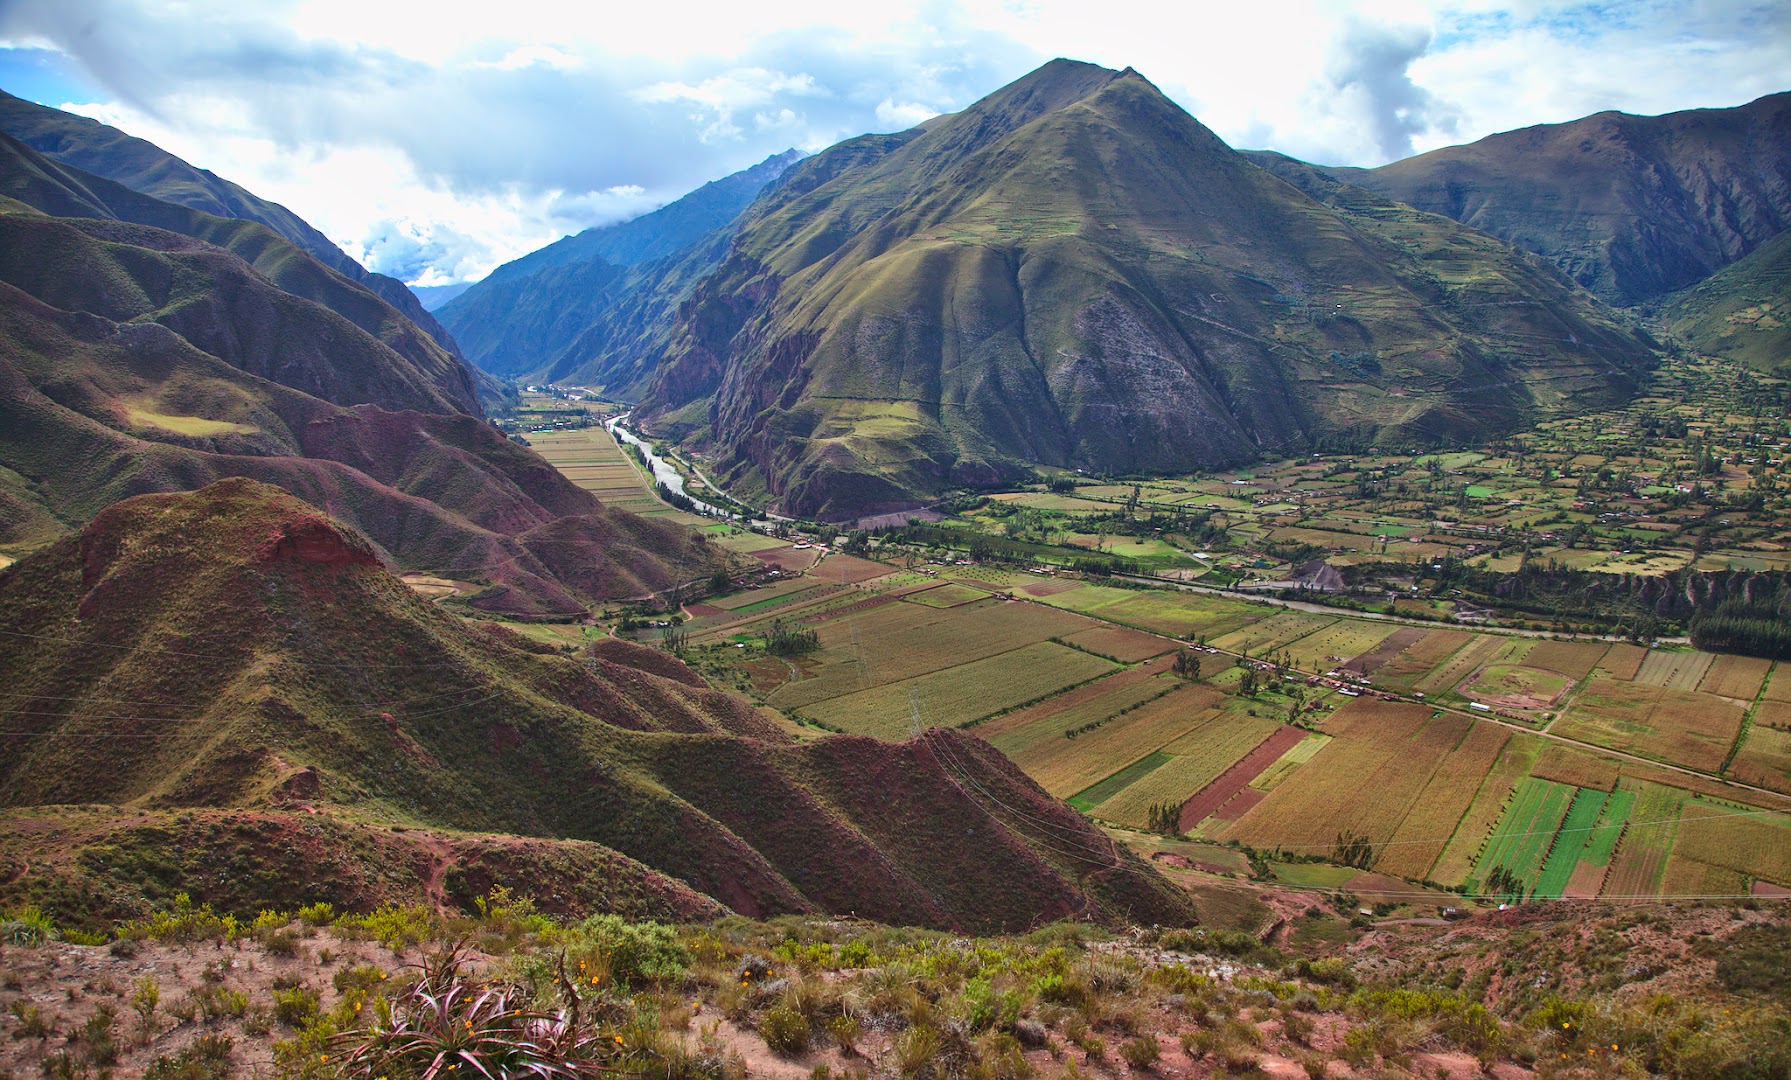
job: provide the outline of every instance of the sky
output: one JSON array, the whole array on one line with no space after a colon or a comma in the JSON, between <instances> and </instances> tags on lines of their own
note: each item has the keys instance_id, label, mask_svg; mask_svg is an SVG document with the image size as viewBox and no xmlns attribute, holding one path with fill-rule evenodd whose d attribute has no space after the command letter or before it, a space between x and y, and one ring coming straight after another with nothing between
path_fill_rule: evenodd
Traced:
<instances>
[{"instance_id":1,"label":"sky","mask_svg":"<svg viewBox=\"0 0 1791 1080\"><path fill-rule=\"evenodd\" d=\"M1469 0L1282 1L1254 4L1200 0L998 0L873 5L827 0L626 4L597 0L0 0L0 90L115 125L291 208L372 269L424 286L478 279L497 265L569 233L634 216L791 146L811 152L866 131L894 131L966 105L1056 56L1136 69L1234 147L1273 149L1319 163L1370 166L1500 131L1616 109L1645 114L1736 105L1791 87L1791 0L1639 0L1605 3Z\"/></svg>"}]
</instances>

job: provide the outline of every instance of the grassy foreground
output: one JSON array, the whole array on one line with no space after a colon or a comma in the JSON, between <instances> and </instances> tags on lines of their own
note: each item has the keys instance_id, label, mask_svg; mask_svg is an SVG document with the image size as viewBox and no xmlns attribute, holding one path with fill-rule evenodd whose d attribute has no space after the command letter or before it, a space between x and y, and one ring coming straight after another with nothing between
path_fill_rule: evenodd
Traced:
<instances>
[{"instance_id":1,"label":"grassy foreground","mask_svg":"<svg viewBox=\"0 0 1791 1080\"><path fill-rule=\"evenodd\" d=\"M1243 931L1135 929L1125 934L1059 923L1025 935L969 939L850 920L805 918L673 926L600 915L569 925L538 914L530 901L497 890L469 917L445 918L418 906L338 918L328 903L242 922L186 901L103 936L60 935L37 910L13 910L0 926L0 1003L9 1037L0 1047L4 1075L89 1076L207 1077L638 1076L646 1077L831 1076L970 1077L1081 1076L1783 1076L1791 1060L1785 955L1791 924L1752 905L1628 909L1542 904L1444 925L1369 925L1317 904L1278 924L1269 944Z\"/></svg>"}]
</instances>

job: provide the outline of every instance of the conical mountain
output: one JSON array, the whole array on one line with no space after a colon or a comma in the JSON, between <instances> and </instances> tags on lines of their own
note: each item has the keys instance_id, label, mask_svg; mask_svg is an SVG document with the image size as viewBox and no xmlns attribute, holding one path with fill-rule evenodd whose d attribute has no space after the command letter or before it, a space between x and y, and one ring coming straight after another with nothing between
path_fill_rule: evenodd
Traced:
<instances>
[{"instance_id":1,"label":"conical mountain","mask_svg":"<svg viewBox=\"0 0 1791 1080\"><path fill-rule=\"evenodd\" d=\"M668 355L643 402L642 417L708 455L719 478L745 495L765 491L789 511L832 518L916 505L950 488L1011 481L1036 465L1126 473L1230 466L1269 453L1479 439L1557 413L1619 402L1650 357L1649 348L1558 275L1483 234L1364 195L1324 204L1248 162L1136 73L1057 60L967 109L895 135L853 139L796 165L743 216L730 257L682 307Z\"/></svg>"},{"instance_id":2,"label":"conical mountain","mask_svg":"<svg viewBox=\"0 0 1791 1080\"><path fill-rule=\"evenodd\" d=\"M235 479L193 493L137 497L108 508L84 530L0 572L0 679L7 687L0 723L0 827L40 854L0 889L80 907L102 898L169 892L168 881L235 910L253 910L276 881L309 883L276 900L282 907L334 887L365 902L439 887L448 864L478 855L481 872L573 911L606 906L592 891L688 917L720 904L748 914L825 910L896 922L989 931L1072 915L1181 923L1191 916L1185 897L976 739L945 731L902 745L844 736L796 745L742 699L712 690L674 658L617 640L581 657L442 612L383 569L365 539L275 488ZM304 863L316 845L269 851L255 838L284 835L309 818L343 847L322 865ZM366 882L391 825L424 832L420 865L388 867ZM82 803L82 813L64 817L43 807ZM188 875L174 868L184 859L214 870Z\"/></svg>"}]
</instances>

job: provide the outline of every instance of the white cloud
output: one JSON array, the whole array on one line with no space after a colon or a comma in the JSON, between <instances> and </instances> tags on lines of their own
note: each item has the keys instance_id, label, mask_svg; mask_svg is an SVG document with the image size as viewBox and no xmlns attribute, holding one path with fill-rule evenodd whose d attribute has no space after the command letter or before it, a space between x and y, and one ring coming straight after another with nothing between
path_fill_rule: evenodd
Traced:
<instances>
[{"instance_id":1,"label":"white cloud","mask_svg":"<svg viewBox=\"0 0 1791 1080\"><path fill-rule=\"evenodd\" d=\"M398 0L268 0L252 5L213 0L3 0L0 39L59 48L88 75L93 94L81 108L291 207L378 269L435 279L472 276L563 233L636 213L792 145L811 150L868 130L896 130L965 105L1055 55L1138 69L1234 146L1268 147L1329 163L1365 164L1526 124L1565 120L1607 107L1653 112L1703 105L1732 105L1785 87L1791 66L1791 0L1645 0L1621 6L1534 0L1390 0L1374 3L1287 0L1271 6L1160 0L1110 0L1097 11L1070 0L928 0L912 5L842 5L833 0L793 0L775 5L592 5L571 0Z\"/></svg>"}]
</instances>

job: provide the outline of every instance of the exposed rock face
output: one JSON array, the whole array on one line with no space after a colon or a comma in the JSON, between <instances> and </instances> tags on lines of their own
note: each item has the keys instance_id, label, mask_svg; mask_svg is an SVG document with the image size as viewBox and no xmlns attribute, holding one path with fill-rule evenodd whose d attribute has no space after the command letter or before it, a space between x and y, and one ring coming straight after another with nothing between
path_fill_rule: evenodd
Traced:
<instances>
[{"instance_id":1,"label":"exposed rock face","mask_svg":"<svg viewBox=\"0 0 1791 1080\"><path fill-rule=\"evenodd\" d=\"M364 539L344 532L323 518L307 515L281 524L273 535L257 550L256 557L263 562L298 562L332 566L379 565L379 561Z\"/></svg>"}]
</instances>

